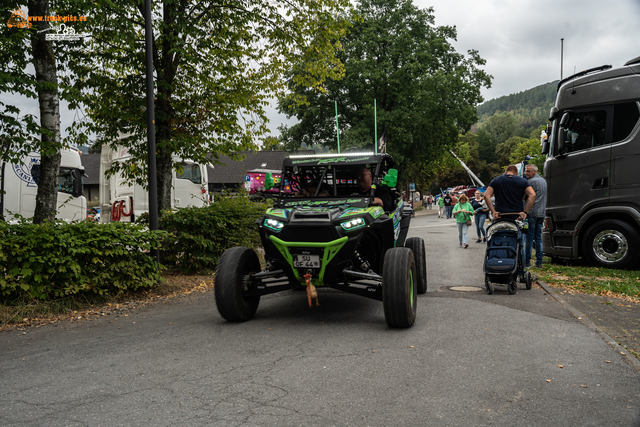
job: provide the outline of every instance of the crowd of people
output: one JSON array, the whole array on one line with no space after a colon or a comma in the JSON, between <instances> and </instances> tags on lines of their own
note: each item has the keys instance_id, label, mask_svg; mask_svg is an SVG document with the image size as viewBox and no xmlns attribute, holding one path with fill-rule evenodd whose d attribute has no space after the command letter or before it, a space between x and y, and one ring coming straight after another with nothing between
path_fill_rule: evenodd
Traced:
<instances>
[{"instance_id":1,"label":"crowd of people","mask_svg":"<svg viewBox=\"0 0 640 427\"><path fill-rule=\"evenodd\" d=\"M525 177L519 177L517 166L511 165L507 167L504 174L493 179L484 193L477 189L471 201L465 193L457 195L449 191L436 199L428 196L427 201L428 205L437 204L438 210L438 218L455 218L458 229L459 246L465 249L469 247L467 235L469 227L475 224L477 238L476 243L487 243L486 224L487 220L499 219L504 216L508 216L524 222L522 249L524 253L525 267L531 267L533 248L535 248L535 267L541 267L543 260L542 228L544 223L547 195L547 183L538 173L538 166L531 164L525 167Z\"/></svg>"}]
</instances>

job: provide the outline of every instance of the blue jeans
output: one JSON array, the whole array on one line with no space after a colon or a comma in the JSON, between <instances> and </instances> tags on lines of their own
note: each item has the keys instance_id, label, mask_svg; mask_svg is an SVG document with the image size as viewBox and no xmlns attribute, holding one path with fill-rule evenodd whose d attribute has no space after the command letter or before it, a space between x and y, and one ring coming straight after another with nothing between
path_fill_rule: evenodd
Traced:
<instances>
[{"instance_id":1,"label":"blue jeans","mask_svg":"<svg viewBox=\"0 0 640 427\"><path fill-rule=\"evenodd\" d=\"M487 216L487 214L485 213L478 213L475 217L477 235L479 239L484 238L482 237L486 238L486 231L484 227Z\"/></svg>"},{"instance_id":2,"label":"blue jeans","mask_svg":"<svg viewBox=\"0 0 640 427\"><path fill-rule=\"evenodd\" d=\"M454 206L445 206L446 213L446 217L449 218L453 217L452 216L452 214L453 208Z\"/></svg>"},{"instance_id":3,"label":"blue jeans","mask_svg":"<svg viewBox=\"0 0 640 427\"><path fill-rule=\"evenodd\" d=\"M544 217L534 217L528 216L528 232L526 241L525 258L526 262L530 263L532 252L533 241L535 240L536 259L535 264L538 265L542 265L543 251L541 232L544 221Z\"/></svg>"},{"instance_id":4,"label":"blue jeans","mask_svg":"<svg viewBox=\"0 0 640 427\"><path fill-rule=\"evenodd\" d=\"M467 233L468 227L466 223L467 222L457 222L457 226L459 234L459 243L462 244L467 243Z\"/></svg>"}]
</instances>

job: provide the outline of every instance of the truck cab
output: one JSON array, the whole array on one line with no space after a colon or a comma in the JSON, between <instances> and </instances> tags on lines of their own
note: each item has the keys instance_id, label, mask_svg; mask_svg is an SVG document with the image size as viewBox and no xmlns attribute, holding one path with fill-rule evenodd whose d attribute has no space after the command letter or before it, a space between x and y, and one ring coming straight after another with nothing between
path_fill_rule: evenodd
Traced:
<instances>
[{"instance_id":1,"label":"truck cab","mask_svg":"<svg viewBox=\"0 0 640 427\"><path fill-rule=\"evenodd\" d=\"M544 168L544 176L548 186L545 228L543 230L543 243L545 255L562 258L584 258L588 264L610 268L624 268L634 266L640 257L640 177L636 170L640 162L640 58L635 58L619 69L606 65L581 72L559 82L556 103L550 114L552 129L548 141L543 147L543 154L547 155Z\"/></svg>"},{"instance_id":2,"label":"truck cab","mask_svg":"<svg viewBox=\"0 0 640 427\"><path fill-rule=\"evenodd\" d=\"M100 184L101 222L117 221L122 222L133 222L142 214L149 211L149 198L147 189L136 183L132 183L119 173L107 177L106 172L114 162L128 163L133 164L133 158L126 147L119 147L115 150L106 145L102 146L100 165ZM172 170L171 208L179 208L191 206L201 207L209 204L207 191L208 179L206 165L197 163L174 156L174 164L181 164L179 170Z\"/></svg>"},{"instance_id":3,"label":"truck cab","mask_svg":"<svg viewBox=\"0 0 640 427\"><path fill-rule=\"evenodd\" d=\"M27 218L32 218L35 212L40 166L40 152L30 152L23 157L21 164L13 164L2 162L0 169L0 180L2 184L0 194L0 202L3 218L8 221L14 220L17 215ZM86 199L83 195L83 184L84 168L81 163L80 154L74 149L62 149L61 154L61 160L59 172L56 219L60 219L68 222L84 220L86 214Z\"/></svg>"}]
</instances>

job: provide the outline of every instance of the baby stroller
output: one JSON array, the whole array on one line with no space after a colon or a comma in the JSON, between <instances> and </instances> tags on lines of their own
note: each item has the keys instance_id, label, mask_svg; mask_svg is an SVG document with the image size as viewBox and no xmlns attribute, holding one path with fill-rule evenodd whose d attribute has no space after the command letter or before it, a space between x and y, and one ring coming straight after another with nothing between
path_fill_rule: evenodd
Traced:
<instances>
[{"instance_id":1,"label":"baby stroller","mask_svg":"<svg viewBox=\"0 0 640 427\"><path fill-rule=\"evenodd\" d=\"M494 289L492 283L506 284L508 293L512 295L517 292L517 279L526 284L526 289L530 290L532 286L531 272L526 272L524 266L524 256L522 252L522 237L521 222L514 219L502 217L493 221L487 229L487 245L483 269L485 276L485 285L489 295L493 294Z\"/></svg>"}]
</instances>

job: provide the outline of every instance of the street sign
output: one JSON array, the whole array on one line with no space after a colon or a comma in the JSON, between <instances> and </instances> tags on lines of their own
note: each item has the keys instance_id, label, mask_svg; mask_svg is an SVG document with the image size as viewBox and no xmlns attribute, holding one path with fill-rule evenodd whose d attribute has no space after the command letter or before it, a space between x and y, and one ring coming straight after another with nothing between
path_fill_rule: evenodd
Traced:
<instances>
[{"instance_id":1,"label":"street sign","mask_svg":"<svg viewBox=\"0 0 640 427\"><path fill-rule=\"evenodd\" d=\"M415 191L415 183L411 183L409 184L410 186L410 191Z\"/></svg>"}]
</instances>

